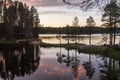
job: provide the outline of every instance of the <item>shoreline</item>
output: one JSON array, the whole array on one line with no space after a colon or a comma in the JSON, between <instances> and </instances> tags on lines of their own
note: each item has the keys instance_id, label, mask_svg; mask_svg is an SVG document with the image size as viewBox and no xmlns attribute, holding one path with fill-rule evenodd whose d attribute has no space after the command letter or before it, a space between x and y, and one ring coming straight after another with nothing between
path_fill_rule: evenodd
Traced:
<instances>
[{"instance_id":1,"label":"shoreline","mask_svg":"<svg viewBox=\"0 0 120 80\"><path fill-rule=\"evenodd\" d=\"M75 43L71 44L67 45L69 44L53 44L45 43L41 43L40 46L43 47L62 47L68 49L73 49L78 50L79 53L89 54L98 55L106 57L108 57L118 60L120 60L120 46L115 45L115 46L104 45L100 46L95 46L91 45L93 46L88 46L84 44L73 44Z\"/></svg>"},{"instance_id":2,"label":"shoreline","mask_svg":"<svg viewBox=\"0 0 120 80\"><path fill-rule=\"evenodd\" d=\"M62 47L68 49L74 49L78 51L80 53L89 54L98 55L106 57L108 57L118 60L120 60L120 46L116 46L118 45L114 46L105 45L99 46L92 46L94 45L90 46L84 44L80 44L70 43L69 45L67 44L56 44L44 43L39 40L37 40L39 41L35 40L31 42L27 41L26 43L26 41L21 43L16 43L16 41L0 41L0 50L8 48L6 49L10 48L11 49L19 49L24 46L31 45L40 45L42 47Z\"/></svg>"}]
</instances>

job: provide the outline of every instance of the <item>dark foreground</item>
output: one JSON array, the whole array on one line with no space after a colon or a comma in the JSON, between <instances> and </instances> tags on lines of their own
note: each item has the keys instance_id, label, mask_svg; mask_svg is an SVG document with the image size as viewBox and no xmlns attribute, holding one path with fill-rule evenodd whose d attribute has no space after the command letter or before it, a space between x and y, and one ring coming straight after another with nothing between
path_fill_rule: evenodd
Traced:
<instances>
[{"instance_id":1,"label":"dark foreground","mask_svg":"<svg viewBox=\"0 0 120 80\"><path fill-rule=\"evenodd\" d=\"M102 55L98 53L94 53L92 52L102 51L103 49L102 47L101 50L99 46L95 51L95 47L88 48L88 50L86 47L86 52L90 52L88 53L84 53L75 49L64 48L58 47L41 47L37 45L29 44L1 44L0 47L0 80L57 80L91 80L119 80L120 74L120 59L119 57L115 57L105 56L110 52L106 51L105 55ZM104 47L105 50L106 47Z\"/></svg>"}]
</instances>

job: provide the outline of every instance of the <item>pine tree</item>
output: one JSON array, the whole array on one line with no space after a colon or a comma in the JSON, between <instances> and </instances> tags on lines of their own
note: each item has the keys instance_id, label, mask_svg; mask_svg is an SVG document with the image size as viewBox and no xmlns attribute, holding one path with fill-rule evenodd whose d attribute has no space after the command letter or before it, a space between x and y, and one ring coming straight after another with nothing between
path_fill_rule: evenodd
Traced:
<instances>
[{"instance_id":1,"label":"pine tree","mask_svg":"<svg viewBox=\"0 0 120 80\"><path fill-rule=\"evenodd\" d=\"M33 27L37 27L40 21L39 20L39 16L35 7L32 6L30 10L29 7L25 4L21 3L23 2L15 1L13 2L10 0L8 4L4 4L6 3L6 0L5 0L3 6L3 12L0 13L3 13L4 22L6 29L8 32L7 34L6 32L6 36L9 36L6 38L11 39L12 39L15 33L15 35L16 35L22 32L23 33L25 37L23 37L28 39L32 38L33 34L32 31ZM16 29L16 34L15 32Z\"/></svg>"},{"instance_id":2,"label":"pine tree","mask_svg":"<svg viewBox=\"0 0 120 80\"><path fill-rule=\"evenodd\" d=\"M73 25L74 27L78 27L78 25L79 21L77 16L75 17L74 18Z\"/></svg>"},{"instance_id":3,"label":"pine tree","mask_svg":"<svg viewBox=\"0 0 120 80\"><path fill-rule=\"evenodd\" d=\"M110 4L107 4L105 8L104 9L104 14L102 16L102 21L106 23L103 24L103 26L109 27L110 31L109 29L110 41L110 45L115 45L115 41L116 31L117 23L119 23L120 19L119 21L120 13L120 8L116 3L116 1L111 0ZM113 35L114 35L114 36L113 37ZM114 40L113 41L113 39L114 39Z\"/></svg>"},{"instance_id":4,"label":"pine tree","mask_svg":"<svg viewBox=\"0 0 120 80\"><path fill-rule=\"evenodd\" d=\"M86 24L87 22L87 27L89 27L89 44L91 47L91 36L92 30L91 32L92 29L91 28L95 26L95 22L92 16L90 16L87 20Z\"/></svg>"}]
</instances>

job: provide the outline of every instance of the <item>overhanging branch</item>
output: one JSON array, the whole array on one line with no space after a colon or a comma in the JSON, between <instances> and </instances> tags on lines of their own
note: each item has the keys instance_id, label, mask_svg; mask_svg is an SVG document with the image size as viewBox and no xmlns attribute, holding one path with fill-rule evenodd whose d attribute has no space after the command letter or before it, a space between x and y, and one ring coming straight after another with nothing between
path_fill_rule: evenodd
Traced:
<instances>
[{"instance_id":1,"label":"overhanging branch","mask_svg":"<svg viewBox=\"0 0 120 80\"><path fill-rule=\"evenodd\" d=\"M90 10L94 8L96 9L96 8L101 10L105 8L105 6L111 2L112 1L117 1L115 2L119 5L120 4L120 0L77 0L79 1L74 0L77 2L73 2L73 0L63 0L64 3L67 4L71 6L80 7L80 9L85 10Z\"/></svg>"}]
</instances>

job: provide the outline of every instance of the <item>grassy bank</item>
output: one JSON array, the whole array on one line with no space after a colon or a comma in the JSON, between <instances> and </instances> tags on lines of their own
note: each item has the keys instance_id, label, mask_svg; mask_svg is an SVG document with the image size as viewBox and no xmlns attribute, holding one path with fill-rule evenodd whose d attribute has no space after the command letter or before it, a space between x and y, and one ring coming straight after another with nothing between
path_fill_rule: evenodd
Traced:
<instances>
[{"instance_id":1,"label":"grassy bank","mask_svg":"<svg viewBox=\"0 0 120 80\"><path fill-rule=\"evenodd\" d=\"M84 47L81 49L80 50L80 46L86 46L83 44L73 44L75 43L71 44L67 45L69 44L53 44L45 43L41 43L40 46L45 47L63 47L67 49L69 48L70 49L75 49L79 51L80 52L87 54L92 54L104 56L113 58L114 59L118 59L116 60L120 59L120 46L93 46L89 47L89 46Z\"/></svg>"},{"instance_id":2,"label":"grassy bank","mask_svg":"<svg viewBox=\"0 0 120 80\"><path fill-rule=\"evenodd\" d=\"M116 60L120 59L120 47L118 46L91 46L91 47L79 50L79 52L82 52L88 54L94 54L103 56L110 57L114 59L118 59Z\"/></svg>"}]
</instances>

